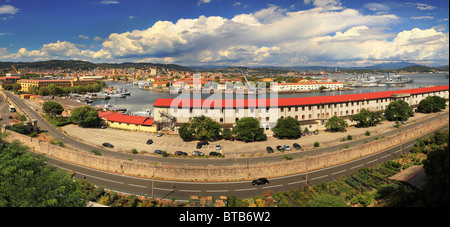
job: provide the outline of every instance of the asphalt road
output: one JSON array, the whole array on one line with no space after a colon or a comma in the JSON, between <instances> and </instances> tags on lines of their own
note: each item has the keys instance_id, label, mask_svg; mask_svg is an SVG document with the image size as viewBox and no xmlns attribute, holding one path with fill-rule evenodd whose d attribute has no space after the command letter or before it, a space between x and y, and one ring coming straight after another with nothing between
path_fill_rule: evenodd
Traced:
<instances>
[{"instance_id":1,"label":"asphalt road","mask_svg":"<svg viewBox=\"0 0 450 227\"><path fill-rule=\"evenodd\" d=\"M257 186L253 186L250 181L222 182L183 182L159 180L127 176L93 169L69 163L51 158L50 163L55 166L62 169L74 171L77 179L85 179L98 186L104 185L109 189L119 192L161 198L175 198L179 200L187 200L190 195L215 196L229 196L234 195L241 198L247 198L258 195L268 190L277 191L283 191L296 189L306 186L306 179L310 185L333 180L345 175L346 176L362 167L371 167L387 161L392 160L409 151L416 141L412 140L369 156L330 167L308 172L273 178L269 178L270 184ZM439 129L448 131L448 125ZM430 132L420 137L426 137L434 132Z\"/></svg>"}]
</instances>

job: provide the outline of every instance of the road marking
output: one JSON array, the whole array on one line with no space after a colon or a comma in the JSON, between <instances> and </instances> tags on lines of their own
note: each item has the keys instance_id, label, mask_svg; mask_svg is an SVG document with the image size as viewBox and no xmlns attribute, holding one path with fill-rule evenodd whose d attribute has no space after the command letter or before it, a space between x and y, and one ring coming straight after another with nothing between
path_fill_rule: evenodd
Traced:
<instances>
[{"instance_id":1,"label":"road marking","mask_svg":"<svg viewBox=\"0 0 450 227\"><path fill-rule=\"evenodd\" d=\"M154 188L155 190L159 190L170 191L174 191L174 189L173 188L169 189L159 188Z\"/></svg>"},{"instance_id":2,"label":"road marking","mask_svg":"<svg viewBox=\"0 0 450 227\"><path fill-rule=\"evenodd\" d=\"M245 191L256 190L256 188L250 188L246 189L237 189L234 191Z\"/></svg>"},{"instance_id":3,"label":"road marking","mask_svg":"<svg viewBox=\"0 0 450 227\"><path fill-rule=\"evenodd\" d=\"M302 181L300 181L288 183L288 185L299 184L299 183L303 183L306 181L304 180Z\"/></svg>"},{"instance_id":4,"label":"road marking","mask_svg":"<svg viewBox=\"0 0 450 227\"><path fill-rule=\"evenodd\" d=\"M374 159L374 160L368 162L365 164L370 164L370 163L378 161L378 159Z\"/></svg>"},{"instance_id":5,"label":"road marking","mask_svg":"<svg viewBox=\"0 0 450 227\"><path fill-rule=\"evenodd\" d=\"M271 186L263 187L263 189L271 188L284 186L281 184L278 185Z\"/></svg>"},{"instance_id":6,"label":"road marking","mask_svg":"<svg viewBox=\"0 0 450 227\"><path fill-rule=\"evenodd\" d=\"M313 178L310 180L314 180L326 177L329 175L324 175L324 176Z\"/></svg>"},{"instance_id":7,"label":"road marking","mask_svg":"<svg viewBox=\"0 0 450 227\"><path fill-rule=\"evenodd\" d=\"M192 192L199 193L202 191L200 190L178 190L181 192Z\"/></svg>"},{"instance_id":8,"label":"road marking","mask_svg":"<svg viewBox=\"0 0 450 227\"><path fill-rule=\"evenodd\" d=\"M383 159L384 159L390 156L391 156L391 154L387 154L389 155L386 155L380 158Z\"/></svg>"},{"instance_id":9,"label":"road marking","mask_svg":"<svg viewBox=\"0 0 450 227\"><path fill-rule=\"evenodd\" d=\"M346 172L348 170L344 170L337 172L331 174L334 175L339 174L343 172Z\"/></svg>"},{"instance_id":10,"label":"road marking","mask_svg":"<svg viewBox=\"0 0 450 227\"><path fill-rule=\"evenodd\" d=\"M206 192L218 192L216 193L225 192L229 192L229 190L206 190Z\"/></svg>"},{"instance_id":11,"label":"road marking","mask_svg":"<svg viewBox=\"0 0 450 227\"><path fill-rule=\"evenodd\" d=\"M127 184L130 186L139 187L143 188L147 188L147 186L138 185L132 184Z\"/></svg>"},{"instance_id":12,"label":"road marking","mask_svg":"<svg viewBox=\"0 0 450 227\"><path fill-rule=\"evenodd\" d=\"M363 164L349 168L352 169L358 168L364 166L364 164Z\"/></svg>"}]
</instances>

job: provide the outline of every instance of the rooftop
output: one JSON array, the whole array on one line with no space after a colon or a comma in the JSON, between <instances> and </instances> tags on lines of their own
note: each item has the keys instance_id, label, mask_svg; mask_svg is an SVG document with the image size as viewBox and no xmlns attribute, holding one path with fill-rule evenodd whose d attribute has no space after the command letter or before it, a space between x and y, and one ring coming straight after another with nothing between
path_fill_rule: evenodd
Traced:
<instances>
[{"instance_id":1,"label":"rooftop","mask_svg":"<svg viewBox=\"0 0 450 227\"><path fill-rule=\"evenodd\" d=\"M390 91L371 93L328 96L307 97L291 98L265 99L185 99L168 99L160 98L155 102L154 107L162 107L209 108L240 108L275 107L301 106L322 104L343 103L351 101L355 101L372 100L384 98L390 98L397 94L403 94L407 93L412 95L432 92L449 90L449 85L441 86L412 89Z\"/></svg>"},{"instance_id":2,"label":"rooftop","mask_svg":"<svg viewBox=\"0 0 450 227\"><path fill-rule=\"evenodd\" d=\"M104 112L99 112L99 117L107 119L109 121L116 122L139 125L150 126L154 123L154 118L136 116L126 115L124 115L120 113L115 113L108 111Z\"/></svg>"}]
</instances>

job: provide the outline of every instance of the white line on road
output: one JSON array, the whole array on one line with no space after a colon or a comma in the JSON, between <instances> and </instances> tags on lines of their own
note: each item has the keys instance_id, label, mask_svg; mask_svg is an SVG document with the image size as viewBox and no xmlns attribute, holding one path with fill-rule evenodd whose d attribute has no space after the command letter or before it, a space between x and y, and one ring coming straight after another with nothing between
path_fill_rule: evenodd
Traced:
<instances>
[{"instance_id":1,"label":"white line on road","mask_svg":"<svg viewBox=\"0 0 450 227\"><path fill-rule=\"evenodd\" d=\"M147 188L147 186L138 185L132 184L128 184L128 185L136 187Z\"/></svg>"},{"instance_id":2,"label":"white line on road","mask_svg":"<svg viewBox=\"0 0 450 227\"><path fill-rule=\"evenodd\" d=\"M246 189L237 189L234 191L245 191L256 190L256 188L250 188Z\"/></svg>"},{"instance_id":3,"label":"white line on road","mask_svg":"<svg viewBox=\"0 0 450 227\"><path fill-rule=\"evenodd\" d=\"M313 178L310 180L314 180L326 177L329 175L323 175L325 176L315 177L317 178Z\"/></svg>"},{"instance_id":4,"label":"white line on road","mask_svg":"<svg viewBox=\"0 0 450 227\"><path fill-rule=\"evenodd\" d=\"M303 183L306 181L304 180L302 181L300 181L288 183L288 185L299 184L299 183Z\"/></svg>"},{"instance_id":5,"label":"white line on road","mask_svg":"<svg viewBox=\"0 0 450 227\"><path fill-rule=\"evenodd\" d=\"M181 192L190 192L199 193L202 191L200 190L178 190Z\"/></svg>"},{"instance_id":6,"label":"white line on road","mask_svg":"<svg viewBox=\"0 0 450 227\"><path fill-rule=\"evenodd\" d=\"M276 187L280 187L284 185L280 184L279 185L269 186L263 187L263 189L272 188Z\"/></svg>"},{"instance_id":7,"label":"white line on road","mask_svg":"<svg viewBox=\"0 0 450 227\"><path fill-rule=\"evenodd\" d=\"M173 188L169 189L159 188L153 188L156 190L160 190L169 191L173 191Z\"/></svg>"},{"instance_id":8,"label":"white line on road","mask_svg":"<svg viewBox=\"0 0 450 227\"><path fill-rule=\"evenodd\" d=\"M352 169L358 168L364 166L364 164L363 164L349 168Z\"/></svg>"},{"instance_id":9,"label":"white line on road","mask_svg":"<svg viewBox=\"0 0 450 227\"><path fill-rule=\"evenodd\" d=\"M334 175L339 174L347 171L348 170L344 170L337 172L331 174Z\"/></svg>"},{"instance_id":10,"label":"white line on road","mask_svg":"<svg viewBox=\"0 0 450 227\"><path fill-rule=\"evenodd\" d=\"M219 193L224 192L229 192L229 190L206 190L206 192L215 192Z\"/></svg>"},{"instance_id":11,"label":"white line on road","mask_svg":"<svg viewBox=\"0 0 450 227\"><path fill-rule=\"evenodd\" d=\"M366 163L366 164L370 164L370 163L378 161L378 159L373 159L375 160L372 160Z\"/></svg>"}]
</instances>

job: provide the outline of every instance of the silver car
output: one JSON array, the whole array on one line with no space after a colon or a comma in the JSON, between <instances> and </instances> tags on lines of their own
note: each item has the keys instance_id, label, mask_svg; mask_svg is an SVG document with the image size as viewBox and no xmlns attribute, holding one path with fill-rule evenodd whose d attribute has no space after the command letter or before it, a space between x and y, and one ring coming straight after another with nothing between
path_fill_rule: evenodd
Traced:
<instances>
[{"instance_id":1,"label":"silver car","mask_svg":"<svg viewBox=\"0 0 450 227\"><path fill-rule=\"evenodd\" d=\"M284 145L284 147L286 151L290 151L291 149L292 148L288 145Z\"/></svg>"},{"instance_id":2,"label":"silver car","mask_svg":"<svg viewBox=\"0 0 450 227\"><path fill-rule=\"evenodd\" d=\"M204 153L199 151L194 151L193 153L192 151L192 156L204 156Z\"/></svg>"}]
</instances>

